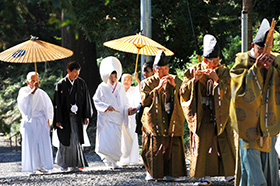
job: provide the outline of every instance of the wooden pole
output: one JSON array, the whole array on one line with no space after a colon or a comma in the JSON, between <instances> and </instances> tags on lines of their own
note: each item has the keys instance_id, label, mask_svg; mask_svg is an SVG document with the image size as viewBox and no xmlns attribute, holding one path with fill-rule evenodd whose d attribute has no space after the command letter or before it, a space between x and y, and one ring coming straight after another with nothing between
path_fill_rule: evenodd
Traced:
<instances>
[{"instance_id":1,"label":"wooden pole","mask_svg":"<svg viewBox=\"0 0 280 186\"><path fill-rule=\"evenodd\" d=\"M36 62L34 63L35 67L35 73L37 77L37 67Z\"/></svg>"},{"instance_id":2,"label":"wooden pole","mask_svg":"<svg viewBox=\"0 0 280 186\"><path fill-rule=\"evenodd\" d=\"M140 48L136 48L138 49L136 61L135 72L137 72L138 60L139 56Z\"/></svg>"},{"instance_id":3,"label":"wooden pole","mask_svg":"<svg viewBox=\"0 0 280 186\"><path fill-rule=\"evenodd\" d=\"M36 78L38 81L39 84L39 79L37 71L37 66L36 62L34 62L35 70L35 76L38 78Z\"/></svg>"}]
</instances>

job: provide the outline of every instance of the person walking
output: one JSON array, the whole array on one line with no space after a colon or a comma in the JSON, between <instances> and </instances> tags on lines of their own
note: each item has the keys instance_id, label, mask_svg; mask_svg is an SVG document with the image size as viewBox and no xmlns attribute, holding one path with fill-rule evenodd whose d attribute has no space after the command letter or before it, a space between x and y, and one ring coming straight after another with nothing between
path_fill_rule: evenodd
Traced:
<instances>
[{"instance_id":1,"label":"person walking","mask_svg":"<svg viewBox=\"0 0 280 186\"><path fill-rule=\"evenodd\" d=\"M60 166L62 171L81 171L82 168L89 166L83 152L82 144L84 143L84 136L88 134L84 134L83 125L88 125L92 112L91 100L87 86L85 82L79 75L81 68L79 64L75 62L69 62L67 65L67 75L57 83L55 90L54 101L54 126L57 130L59 141L59 146L58 151L56 157L56 163Z\"/></svg>"},{"instance_id":2,"label":"person walking","mask_svg":"<svg viewBox=\"0 0 280 186\"><path fill-rule=\"evenodd\" d=\"M22 172L34 172L38 171L44 173L54 168L53 167L52 150L51 146L50 135L50 123L53 118L53 106L51 100L45 91L39 88L39 77L38 73L32 72L27 73L27 82L28 86L23 87L19 90L18 99L17 97L18 106L22 116L20 131L22 136Z\"/></svg>"}]
</instances>

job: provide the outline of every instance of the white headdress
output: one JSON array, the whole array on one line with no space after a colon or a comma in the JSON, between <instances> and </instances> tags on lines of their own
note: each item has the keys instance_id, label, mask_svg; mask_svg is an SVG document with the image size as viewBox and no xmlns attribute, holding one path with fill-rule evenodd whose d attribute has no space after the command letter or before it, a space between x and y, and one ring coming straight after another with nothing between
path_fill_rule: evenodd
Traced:
<instances>
[{"instance_id":1,"label":"white headdress","mask_svg":"<svg viewBox=\"0 0 280 186\"><path fill-rule=\"evenodd\" d=\"M122 74L122 66L120 62L116 57L110 56L105 58L101 61L100 68L100 75L103 81L103 82L107 83L109 78L109 77L113 71L116 71L117 73L117 79L119 80Z\"/></svg>"}]
</instances>

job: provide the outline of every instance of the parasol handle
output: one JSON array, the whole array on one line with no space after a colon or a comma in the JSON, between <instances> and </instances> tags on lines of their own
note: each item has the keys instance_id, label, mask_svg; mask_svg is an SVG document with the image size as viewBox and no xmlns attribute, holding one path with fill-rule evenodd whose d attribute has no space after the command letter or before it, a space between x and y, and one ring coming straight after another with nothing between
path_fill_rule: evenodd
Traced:
<instances>
[{"instance_id":1,"label":"parasol handle","mask_svg":"<svg viewBox=\"0 0 280 186\"><path fill-rule=\"evenodd\" d=\"M135 72L137 72L138 61L140 49L138 48L137 47L138 52L137 53L136 64L135 68Z\"/></svg>"},{"instance_id":2,"label":"parasol handle","mask_svg":"<svg viewBox=\"0 0 280 186\"><path fill-rule=\"evenodd\" d=\"M37 75L37 67L36 62L34 63L35 67L35 75Z\"/></svg>"},{"instance_id":3,"label":"parasol handle","mask_svg":"<svg viewBox=\"0 0 280 186\"><path fill-rule=\"evenodd\" d=\"M38 84L39 82L39 78L37 72L37 66L36 62L34 62L35 70L35 74L38 80Z\"/></svg>"},{"instance_id":4,"label":"parasol handle","mask_svg":"<svg viewBox=\"0 0 280 186\"><path fill-rule=\"evenodd\" d=\"M198 60L200 64L201 62L201 57L202 56L198 55Z\"/></svg>"}]
</instances>

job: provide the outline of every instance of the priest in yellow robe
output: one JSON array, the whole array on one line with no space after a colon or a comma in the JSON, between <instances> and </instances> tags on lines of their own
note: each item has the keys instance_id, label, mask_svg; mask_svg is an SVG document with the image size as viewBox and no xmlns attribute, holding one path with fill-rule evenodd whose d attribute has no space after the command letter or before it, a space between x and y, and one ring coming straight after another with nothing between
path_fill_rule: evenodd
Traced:
<instances>
[{"instance_id":1,"label":"priest in yellow robe","mask_svg":"<svg viewBox=\"0 0 280 186\"><path fill-rule=\"evenodd\" d=\"M269 22L265 18L261 24L253 43L251 44L252 48L249 52L239 53L236 56L235 63L230 72L231 78L231 84L232 96L230 110L230 116L232 120L232 125L238 133L240 138L239 145L241 168L241 173L240 186L263 185L273 186L278 184L279 179L278 170L278 163L277 154L274 147L276 139L275 135L279 133L280 125L280 57L278 53L274 53L268 54L263 52L267 35L270 28Z\"/></svg>"},{"instance_id":2,"label":"priest in yellow robe","mask_svg":"<svg viewBox=\"0 0 280 186\"><path fill-rule=\"evenodd\" d=\"M219 64L221 60L219 57L220 49L216 38L213 35L205 34L203 42L204 49L203 54L203 61L189 69L184 74L184 80L181 87L181 103L188 125L190 132L190 154L190 177L198 178L202 178L198 185L211 185L211 177L216 176L225 176L226 182L229 183L234 183L235 155L234 136L229 115L229 106L231 93L230 90L230 82L229 69Z\"/></svg>"},{"instance_id":3,"label":"priest in yellow robe","mask_svg":"<svg viewBox=\"0 0 280 186\"><path fill-rule=\"evenodd\" d=\"M161 49L156 56L153 67L155 74L144 81L144 86L141 93L142 99L142 104L144 108L143 114L141 120L143 124L142 130L143 130L142 156L145 167L147 171L146 180L162 179L176 181L182 181L186 175L186 169L184 145L183 141L184 127L184 122L185 120L180 103L179 91L181 83L181 80L175 75L169 74L169 69L168 62L164 53Z\"/></svg>"}]
</instances>

